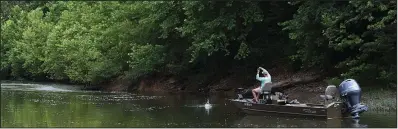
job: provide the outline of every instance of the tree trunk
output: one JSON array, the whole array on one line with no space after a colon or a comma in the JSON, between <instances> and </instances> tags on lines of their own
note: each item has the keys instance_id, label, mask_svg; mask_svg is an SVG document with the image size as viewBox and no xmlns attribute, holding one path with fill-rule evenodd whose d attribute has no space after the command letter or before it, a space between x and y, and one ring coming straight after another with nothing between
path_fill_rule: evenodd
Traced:
<instances>
[{"instance_id":1,"label":"tree trunk","mask_svg":"<svg viewBox=\"0 0 398 129\"><path fill-rule=\"evenodd\" d=\"M274 89L277 90L282 90L288 88L289 88L295 85L309 83L314 81L318 81L316 80L321 79L322 75L318 75L314 76L309 76L308 78L308 76L300 78L293 78L278 82L274 83L271 84L273 91Z\"/></svg>"}]
</instances>

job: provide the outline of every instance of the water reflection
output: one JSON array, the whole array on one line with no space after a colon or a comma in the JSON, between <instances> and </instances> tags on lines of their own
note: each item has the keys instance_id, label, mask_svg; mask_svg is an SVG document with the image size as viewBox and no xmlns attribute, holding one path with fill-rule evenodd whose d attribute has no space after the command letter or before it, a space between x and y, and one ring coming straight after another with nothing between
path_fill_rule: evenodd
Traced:
<instances>
[{"instance_id":1,"label":"water reflection","mask_svg":"<svg viewBox=\"0 0 398 129\"><path fill-rule=\"evenodd\" d=\"M358 128L365 128L369 127L365 124L360 124L360 119L352 119L351 122L347 122L350 120L346 120L346 122L351 126L349 127Z\"/></svg>"},{"instance_id":2,"label":"water reflection","mask_svg":"<svg viewBox=\"0 0 398 129\"><path fill-rule=\"evenodd\" d=\"M225 115L232 116L214 105L210 108L206 109L202 99L196 99L190 97L162 96L153 96L134 94L123 94L80 92L71 92L67 93L59 92L46 92L40 91L34 92L30 92L15 90L2 90L1 99L2 105L1 115L2 119L1 124L2 127L225 127L229 124L224 122ZM192 107L183 106L189 103ZM199 106L194 102L202 102Z\"/></svg>"},{"instance_id":3,"label":"water reflection","mask_svg":"<svg viewBox=\"0 0 398 129\"><path fill-rule=\"evenodd\" d=\"M139 93L120 93L88 92L82 91L64 92L55 90L51 92L39 90L33 91L30 88L38 86L28 86L24 87L18 86L2 85L1 96L1 127L105 127L151 127L155 128L159 127L187 127L203 128L211 127L215 128L222 127L318 127L367 127L396 127L396 117L395 113L384 114L367 112L363 116L360 121L323 121L308 119L301 119L277 117L259 116L247 116L226 99L228 99L222 94L215 94L208 97L203 97L203 95L181 94L177 94L171 95L167 94ZM205 104L209 99L210 108L206 108ZM60 87L53 86L55 89Z\"/></svg>"},{"instance_id":4,"label":"water reflection","mask_svg":"<svg viewBox=\"0 0 398 129\"><path fill-rule=\"evenodd\" d=\"M368 126L365 124L361 124L357 121L349 119L327 119L323 120L319 119L303 118L292 118L286 117L264 116L258 116L248 115L239 120L233 125L236 127L244 128L253 127L257 128L260 127L265 127L292 128L365 128Z\"/></svg>"}]
</instances>

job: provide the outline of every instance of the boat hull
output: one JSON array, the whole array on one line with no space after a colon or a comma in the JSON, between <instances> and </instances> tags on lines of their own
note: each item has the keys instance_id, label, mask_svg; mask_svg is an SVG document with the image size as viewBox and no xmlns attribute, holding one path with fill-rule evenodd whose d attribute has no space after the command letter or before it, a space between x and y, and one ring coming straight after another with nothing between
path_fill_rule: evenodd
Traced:
<instances>
[{"instance_id":1,"label":"boat hull","mask_svg":"<svg viewBox=\"0 0 398 129\"><path fill-rule=\"evenodd\" d=\"M246 113L248 114L255 115L277 115L301 117L307 117L320 118L327 119L340 118L344 118L348 116L348 113L344 112L343 107L343 103L335 102L330 104L326 106L322 105L310 104L287 104L283 105L273 104L261 104L253 103L248 99L234 99L236 100L231 100L234 105L235 105Z\"/></svg>"}]
</instances>

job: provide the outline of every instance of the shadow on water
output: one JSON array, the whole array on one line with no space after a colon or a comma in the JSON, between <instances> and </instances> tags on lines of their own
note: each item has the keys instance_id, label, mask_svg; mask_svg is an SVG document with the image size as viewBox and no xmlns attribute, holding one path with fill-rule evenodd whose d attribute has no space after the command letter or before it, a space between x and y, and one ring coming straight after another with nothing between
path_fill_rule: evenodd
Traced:
<instances>
[{"instance_id":1,"label":"shadow on water","mask_svg":"<svg viewBox=\"0 0 398 129\"><path fill-rule=\"evenodd\" d=\"M396 113L388 113L366 112L358 123L349 120L337 121L323 121L307 119L299 119L279 117L255 116L249 116L245 114L228 101L228 95L222 94L200 95L202 94L178 94L156 93L118 93L96 92L89 92L77 90L70 88L56 85L24 84L20 85L10 84L1 84L1 126L4 127L155 127L194 127L198 128L205 127L211 127L215 128L220 127L337 127L396 127ZM211 107L206 107L205 105L208 100ZM62 90L71 90L66 92Z\"/></svg>"}]
</instances>

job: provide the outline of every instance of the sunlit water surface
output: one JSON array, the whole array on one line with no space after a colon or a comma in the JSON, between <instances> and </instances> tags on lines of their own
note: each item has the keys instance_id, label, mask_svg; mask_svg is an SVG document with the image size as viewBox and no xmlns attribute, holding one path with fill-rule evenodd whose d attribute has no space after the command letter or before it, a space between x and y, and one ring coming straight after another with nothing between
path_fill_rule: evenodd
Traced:
<instances>
[{"instance_id":1,"label":"sunlit water surface","mask_svg":"<svg viewBox=\"0 0 398 129\"><path fill-rule=\"evenodd\" d=\"M253 116L244 114L227 100L229 98L222 94L204 95L180 94L129 93L118 93L83 91L74 86L47 84L7 83L1 83L1 126L4 127L188 127L194 127L198 128L205 127L298 127L368 127L397 127L396 120L396 112L366 112L362 114L360 121L353 121L349 119L334 121L268 116ZM211 106L204 106L208 99Z\"/></svg>"}]
</instances>

